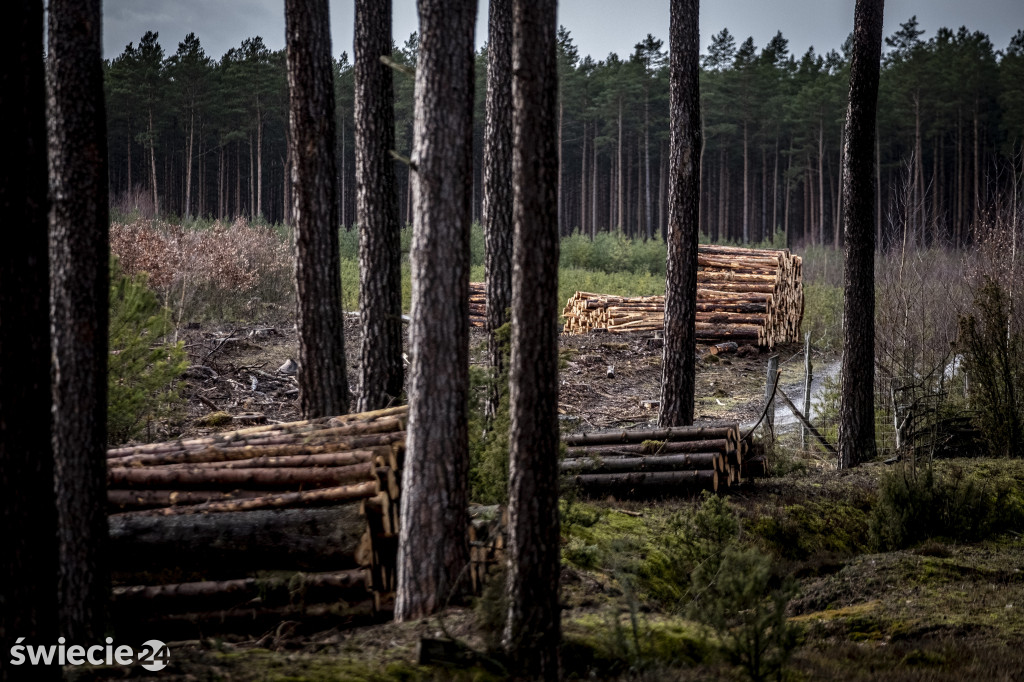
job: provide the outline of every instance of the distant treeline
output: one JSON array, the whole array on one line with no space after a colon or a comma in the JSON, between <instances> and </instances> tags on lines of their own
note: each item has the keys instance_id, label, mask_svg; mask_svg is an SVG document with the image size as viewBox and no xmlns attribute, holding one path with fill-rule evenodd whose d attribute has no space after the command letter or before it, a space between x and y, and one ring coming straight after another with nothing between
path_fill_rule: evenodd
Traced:
<instances>
[{"instance_id":1,"label":"distant treeline","mask_svg":"<svg viewBox=\"0 0 1024 682\"><path fill-rule=\"evenodd\" d=\"M287 221L287 89L284 51L269 51L260 37L246 39L216 62L190 33L169 56L151 31L106 65L112 201L119 210L208 218L261 217L270 222ZM1024 29L999 51L983 33L943 28L925 42L915 17L887 39L883 58L878 127L879 236L903 235L923 243L968 244L975 221L1003 210L1024 165ZM707 46L701 77L705 138L702 174L701 230L713 238L755 242L782 230L791 242L838 244L841 142L849 74L849 43L840 51L792 55L781 32L759 49L750 37L739 44L725 28ZM663 42L648 34L628 57L581 58L568 30L559 31L561 172L560 217L563 233L620 230L631 236L653 236L664 230L667 217L668 125L668 61ZM347 53L335 62L341 216L345 226L355 223L353 69ZM397 153L409 157L413 130L413 77L398 69L394 81ZM486 63L485 47L476 55L476 92L474 218L480 217ZM409 168L396 160L401 217L411 221ZM415 68L418 44L415 33L392 53L393 62Z\"/></svg>"}]
</instances>

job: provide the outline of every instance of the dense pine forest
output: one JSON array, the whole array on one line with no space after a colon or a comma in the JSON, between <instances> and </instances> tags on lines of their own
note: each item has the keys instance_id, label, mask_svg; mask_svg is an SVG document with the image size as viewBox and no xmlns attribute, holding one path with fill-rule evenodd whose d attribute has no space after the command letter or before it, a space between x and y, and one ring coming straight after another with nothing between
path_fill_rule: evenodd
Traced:
<instances>
[{"instance_id":1,"label":"dense pine forest","mask_svg":"<svg viewBox=\"0 0 1024 682\"><path fill-rule=\"evenodd\" d=\"M152 214L210 218L261 217L270 222L287 221L287 89L284 52L268 50L260 37L247 39L216 61L191 33L170 54L156 34L149 32L106 64L111 193L117 207ZM878 118L878 238L882 246L896 225L909 226L907 238L921 243L966 244L975 220L1001 208L1022 162L1020 146L1024 128L1024 30L1005 47L995 46L984 33L942 28L929 38L913 16L885 40ZM748 243L784 232L788 244L839 244L841 143L851 46L795 55L780 32L763 47L722 29L704 49L701 79L705 141L702 165L701 230L708 238ZM559 30L560 221L563 234L620 230L629 236L663 236L667 221L668 123L668 66L666 45L651 33L637 43L631 55L610 54L601 61L580 54L568 29ZM344 52L335 62L340 215L346 227L356 222L352 64ZM408 157L412 142L414 69L419 41L415 33L393 51L397 154ZM486 46L477 53L474 138L474 219L481 217ZM400 217L411 223L409 169L396 160Z\"/></svg>"}]
</instances>

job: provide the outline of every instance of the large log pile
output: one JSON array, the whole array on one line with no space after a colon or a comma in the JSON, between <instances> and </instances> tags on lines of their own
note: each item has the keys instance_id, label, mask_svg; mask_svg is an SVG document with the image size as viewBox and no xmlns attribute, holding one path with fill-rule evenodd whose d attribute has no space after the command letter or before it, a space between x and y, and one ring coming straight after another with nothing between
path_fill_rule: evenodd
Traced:
<instances>
[{"instance_id":1,"label":"large log pile","mask_svg":"<svg viewBox=\"0 0 1024 682\"><path fill-rule=\"evenodd\" d=\"M115 581L113 615L120 624L149 623L178 632L215 623L220 627L255 626L288 618L328 617L332 619L373 616L390 610L395 586L400 471L404 454L406 406L372 412L283 424L259 426L192 439L108 450L108 492L111 564Z\"/></svg>"},{"instance_id":2,"label":"large log pile","mask_svg":"<svg viewBox=\"0 0 1024 682\"><path fill-rule=\"evenodd\" d=\"M798 341L803 311L802 260L787 250L769 250L710 245L700 245L698 252L698 269L696 331L698 342L734 341L772 348L775 344ZM576 292L567 302L562 314L565 318L564 334L581 334L596 330L606 330L612 333L661 330L664 326L664 296L632 297L611 296L587 292Z\"/></svg>"},{"instance_id":3,"label":"large log pile","mask_svg":"<svg viewBox=\"0 0 1024 682\"><path fill-rule=\"evenodd\" d=\"M659 428L576 434L562 438L567 447L567 454L560 464L561 470L580 491L590 495L608 494L638 496L691 494L703 490L716 491L723 487L741 484L744 478L748 443L740 440L738 423L724 426Z\"/></svg>"}]
</instances>

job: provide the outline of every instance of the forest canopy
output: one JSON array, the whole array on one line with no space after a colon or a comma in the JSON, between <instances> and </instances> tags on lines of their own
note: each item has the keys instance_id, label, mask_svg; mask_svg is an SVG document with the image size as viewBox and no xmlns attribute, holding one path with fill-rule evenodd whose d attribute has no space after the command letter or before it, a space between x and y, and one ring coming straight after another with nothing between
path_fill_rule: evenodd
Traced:
<instances>
[{"instance_id":1,"label":"forest canopy","mask_svg":"<svg viewBox=\"0 0 1024 682\"><path fill-rule=\"evenodd\" d=\"M217 59L207 54L194 34L187 35L172 53L162 46L157 33L149 32L104 66L109 125L111 198L116 212L206 219L248 217L286 223L287 91L284 51L270 51L259 36L246 39ZM909 225L907 237L919 243L965 244L971 241L973 223L1000 210L1024 161L1024 29L1000 49L981 32L943 28L927 39L914 16L885 39L878 110L878 238L884 247L892 225ZM725 28L715 35L702 54L701 87L705 141L701 175L701 232L713 239L753 243L783 231L789 243L840 245L840 149L849 76L850 47L794 55L780 32L761 47L750 38L740 41ZM650 34L638 41L631 55L581 56L568 29L559 30L560 226L563 234L612 230L639 237L663 234L667 219L668 126L668 62L665 42ZM352 64L344 52L334 62L341 223L349 227L356 221ZM393 49L396 151L407 158L412 144L413 80L406 67L415 68L419 38L414 34ZM486 46L477 52L474 134L474 220L481 218ZM409 168L396 160L400 218L411 222Z\"/></svg>"}]
</instances>

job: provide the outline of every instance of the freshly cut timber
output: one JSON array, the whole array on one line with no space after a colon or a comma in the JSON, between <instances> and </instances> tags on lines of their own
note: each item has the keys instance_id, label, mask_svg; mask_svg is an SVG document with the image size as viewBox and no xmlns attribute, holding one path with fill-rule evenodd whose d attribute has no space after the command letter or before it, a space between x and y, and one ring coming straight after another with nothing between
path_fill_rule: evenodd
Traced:
<instances>
[{"instance_id":1,"label":"freshly cut timber","mask_svg":"<svg viewBox=\"0 0 1024 682\"><path fill-rule=\"evenodd\" d=\"M799 340L799 331L803 313L802 259L786 250L750 249L724 246L700 245L698 252L698 266L696 336L698 341L709 343L740 341L766 347ZM661 330L664 326L664 296L624 297L577 291L567 302L563 312L565 320L563 333L580 335L597 329L613 333Z\"/></svg>"}]
</instances>

